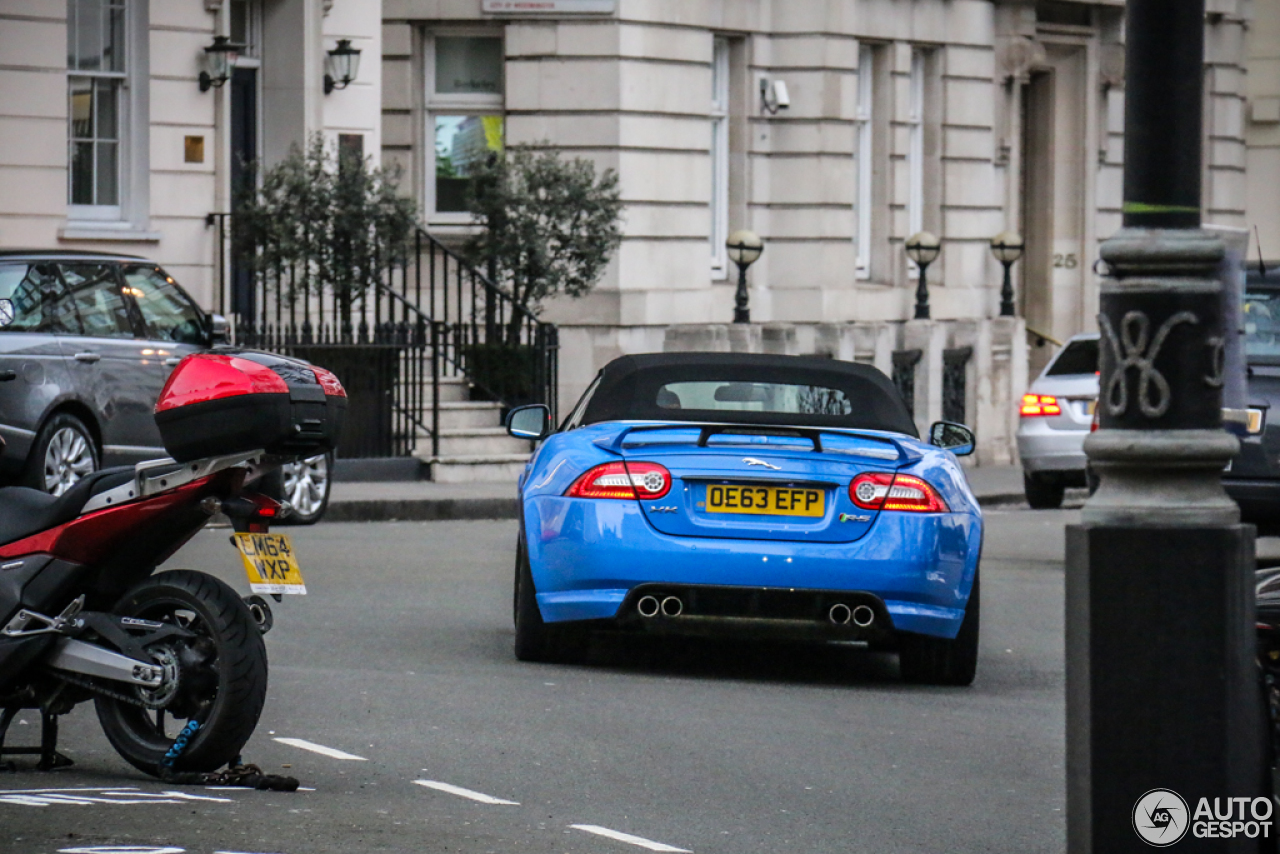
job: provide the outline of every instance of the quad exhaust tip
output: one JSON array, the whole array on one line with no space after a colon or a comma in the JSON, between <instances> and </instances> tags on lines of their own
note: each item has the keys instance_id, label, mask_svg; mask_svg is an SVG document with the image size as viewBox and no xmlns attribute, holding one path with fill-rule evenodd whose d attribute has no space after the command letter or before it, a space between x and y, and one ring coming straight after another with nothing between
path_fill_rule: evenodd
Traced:
<instances>
[{"instance_id":1,"label":"quad exhaust tip","mask_svg":"<svg viewBox=\"0 0 1280 854\"><path fill-rule=\"evenodd\" d=\"M863 604L857 605L851 609L846 603L836 603L828 610L828 618L831 623L837 625L847 625L851 623L860 628L870 627L875 619L875 612L870 606Z\"/></svg>"},{"instance_id":2,"label":"quad exhaust tip","mask_svg":"<svg viewBox=\"0 0 1280 854\"><path fill-rule=\"evenodd\" d=\"M655 617L660 611L661 607L658 599L651 595L645 595L637 602L637 610L640 616L647 618Z\"/></svg>"},{"instance_id":3,"label":"quad exhaust tip","mask_svg":"<svg viewBox=\"0 0 1280 854\"><path fill-rule=\"evenodd\" d=\"M664 616L671 617L677 617L681 615L683 611L683 603L680 598L673 596L668 596L662 600L661 606L661 610Z\"/></svg>"}]
</instances>

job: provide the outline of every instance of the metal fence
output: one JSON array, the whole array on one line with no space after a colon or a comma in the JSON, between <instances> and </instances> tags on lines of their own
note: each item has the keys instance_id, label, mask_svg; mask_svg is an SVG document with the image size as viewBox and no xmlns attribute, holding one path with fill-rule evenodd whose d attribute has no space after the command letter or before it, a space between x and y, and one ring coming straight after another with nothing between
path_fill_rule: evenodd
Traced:
<instances>
[{"instance_id":1,"label":"metal fence","mask_svg":"<svg viewBox=\"0 0 1280 854\"><path fill-rule=\"evenodd\" d=\"M302 357L333 370L346 385L351 400L340 451L344 456L381 457L413 454L420 440L431 441L431 457L439 455L441 380L463 380L473 400L496 401L507 407L530 403L546 403L556 420L558 412L558 332L555 325L541 322L487 277L427 232L418 228L405 250L386 258L378 278L349 299L314 286L305 264L262 270L253 259L233 256L230 237L231 214L209 214L207 224L216 229L219 255L216 306L229 319L235 344Z\"/></svg>"}]
</instances>

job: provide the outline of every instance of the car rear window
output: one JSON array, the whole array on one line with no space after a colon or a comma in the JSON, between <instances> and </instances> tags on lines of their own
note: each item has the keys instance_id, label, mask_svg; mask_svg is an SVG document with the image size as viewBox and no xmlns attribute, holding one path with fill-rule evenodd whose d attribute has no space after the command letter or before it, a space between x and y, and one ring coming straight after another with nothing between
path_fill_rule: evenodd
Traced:
<instances>
[{"instance_id":1,"label":"car rear window","mask_svg":"<svg viewBox=\"0 0 1280 854\"><path fill-rule=\"evenodd\" d=\"M853 403L842 389L816 385L803 385L767 382L694 381L666 383L657 389L654 402L657 407L669 410L688 409L735 412L745 411L796 414L849 415L853 410Z\"/></svg>"},{"instance_id":2,"label":"car rear window","mask_svg":"<svg viewBox=\"0 0 1280 854\"><path fill-rule=\"evenodd\" d=\"M1093 374L1098 372L1099 356L1098 339L1086 339L1068 342L1065 348L1048 368L1046 376Z\"/></svg>"}]
</instances>

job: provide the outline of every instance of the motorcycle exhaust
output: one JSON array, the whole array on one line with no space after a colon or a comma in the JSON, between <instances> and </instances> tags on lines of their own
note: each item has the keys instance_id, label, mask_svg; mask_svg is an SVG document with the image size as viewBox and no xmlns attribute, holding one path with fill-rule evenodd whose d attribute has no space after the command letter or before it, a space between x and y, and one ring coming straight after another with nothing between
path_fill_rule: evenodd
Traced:
<instances>
[{"instance_id":1,"label":"motorcycle exhaust","mask_svg":"<svg viewBox=\"0 0 1280 854\"><path fill-rule=\"evenodd\" d=\"M828 617L831 623L838 625L847 625L850 621L852 612L848 606L842 603L838 603L830 607Z\"/></svg>"},{"instance_id":2,"label":"motorcycle exhaust","mask_svg":"<svg viewBox=\"0 0 1280 854\"><path fill-rule=\"evenodd\" d=\"M865 628L871 625L875 619L875 614L873 608L864 604L855 607L852 612L851 617L853 623L860 628Z\"/></svg>"},{"instance_id":3,"label":"motorcycle exhaust","mask_svg":"<svg viewBox=\"0 0 1280 854\"><path fill-rule=\"evenodd\" d=\"M258 595L251 595L243 598L261 634L265 635L270 631L274 623L273 613L267 601Z\"/></svg>"},{"instance_id":4,"label":"motorcycle exhaust","mask_svg":"<svg viewBox=\"0 0 1280 854\"><path fill-rule=\"evenodd\" d=\"M680 598L673 596L668 596L662 600L661 609L664 616L671 617L677 617L681 615L683 611L683 603Z\"/></svg>"},{"instance_id":5,"label":"motorcycle exhaust","mask_svg":"<svg viewBox=\"0 0 1280 854\"><path fill-rule=\"evenodd\" d=\"M660 610L660 604L658 599L651 595L645 595L637 602L637 611L641 617L650 618L656 617Z\"/></svg>"}]
</instances>

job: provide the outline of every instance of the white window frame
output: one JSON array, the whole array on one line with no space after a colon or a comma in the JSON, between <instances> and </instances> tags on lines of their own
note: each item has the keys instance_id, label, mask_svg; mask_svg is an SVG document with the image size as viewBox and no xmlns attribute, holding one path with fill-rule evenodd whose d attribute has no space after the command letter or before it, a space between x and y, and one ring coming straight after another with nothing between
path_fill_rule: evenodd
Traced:
<instances>
[{"instance_id":1,"label":"white window frame","mask_svg":"<svg viewBox=\"0 0 1280 854\"><path fill-rule=\"evenodd\" d=\"M909 100L907 122L909 131L907 161L908 175L907 234L903 237L909 237L923 230L924 212L924 121L925 101L925 52L915 47L912 51L909 84ZM919 271L915 261L907 260L908 277L916 278Z\"/></svg>"},{"instance_id":2,"label":"white window frame","mask_svg":"<svg viewBox=\"0 0 1280 854\"><path fill-rule=\"evenodd\" d=\"M68 68L66 92L69 99L71 77L121 80L118 98L117 164L118 205L92 205L72 204L70 200L71 164L71 118L68 114L66 143L68 147L66 221L58 235L63 240L158 240L160 235L149 230L149 195L150 173L149 140L149 0L124 0L124 72L82 71ZM72 0L67 0L68 29L71 25L70 7Z\"/></svg>"},{"instance_id":3,"label":"white window frame","mask_svg":"<svg viewBox=\"0 0 1280 854\"><path fill-rule=\"evenodd\" d=\"M715 36L713 42L712 73L712 93L709 113L711 134L710 157L711 172L710 235L711 270L713 280L725 280L728 276L727 241L730 200L729 186L730 174L729 124L730 114L730 43L727 37Z\"/></svg>"},{"instance_id":4,"label":"white window frame","mask_svg":"<svg viewBox=\"0 0 1280 854\"><path fill-rule=\"evenodd\" d=\"M856 280L867 280L871 279L872 249L872 219L874 171L874 133L873 129L874 97L875 48L869 44L859 44L858 81L858 100L855 114L856 132L856 155L857 186L855 202L856 231L855 235L856 265Z\"/></svg>"},{"instance_id":5,"label":"white window frame","mask_svg":"<svg viewBox=\"0 0 1280 854\"><path fill-rule=\"evenodd\" d=\"M445 225L473 225L473 217L468 212L440 212L436 210L436 134L435 121L437 116L503 115L505 135L505 66L503 72L501 92L496 94L464 93L437 94L435 90L436 80L436 59L435 42L437 38L462 37L494 38L502 42L504 38L503 31L490 28L434 28L425 32L422 39L423 51L424 134L423 209L429 223Z\"/></svg>"}]
</instances>

